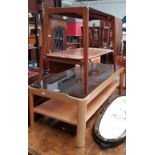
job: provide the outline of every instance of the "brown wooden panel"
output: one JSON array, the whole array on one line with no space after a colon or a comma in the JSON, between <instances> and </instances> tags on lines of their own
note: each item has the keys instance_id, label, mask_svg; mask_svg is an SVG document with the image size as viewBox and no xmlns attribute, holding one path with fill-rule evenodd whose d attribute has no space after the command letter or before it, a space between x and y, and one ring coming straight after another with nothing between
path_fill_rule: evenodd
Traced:
<instances>
[{"instance_id":1,"label":"brown wooden panel","mask_svg":"<svg viewBox=\"0 0 155 155\"><path fill-rule=\"evenodd\" d=\"M59 73L66 70L71 68L75 66L75 65L61 63L55 62L50 61L49 64L48 68L49 66L49 72L52 73Z\"/></svg>"},{"instance_id":2,"label":"brown wooden panel","mask_svg":"<svg viewBox=\"0 0 155 155\"><path fill-rule=\"evenodd\" d=\"M54 7L54 1L56 0L44 0L44 9L48 9L49 8Z\"/></svg>"},{"instance_id":3,"label":"brown wooden panel","mask_svg":"<svg viewBox=\"0 0 155 155\"><path fill-rule=\"evenodd\" d=\"M113 35L114 39L113 37L114 41L114 48L116 49L114 49L117 55L118 53L121 49L121 45L122 35L122 20L118 18L115 17L114 19L113 28L114 28L113 32L114 34Z\"/></svg>"},{"instance_id":4,"label":"brown wooden panel","mask_svg":"<svg viewBox=\"0 0 155 155\"><path fill-rule=\"evenodd\" d=\"M42 5L41 7L42 4L40 3L43 3L44 9L48 9L49 8L58 6L61 7L61 0L43 0L43 2L40 1L42 0L28 0L28 11L31 12L40 12L42 8L41 9Z\"/></svg>"},{"instance_id":5,"label":"brown wooden panel","mask_svg":"<svg viewBox=\"0 0 155 155\"><path fill-rule=\"evenodd\" d=\"M62 20L53 19L51 20L50 21L48 33L48 50L52 52L54 52L54 29L57 27L61 27L65 29L64 36L64 46L66 50L66 35L67 25L66 21Z\"/></svg>"},{"instance_id":6,"label":"brown wooden panel","mask_svg":"<svg viewBox=\"0 0 155 155\"><path fill-rule=\"evenodd\" d=\"M123 56L126 56L126 40L123 40Z\"/></svg>"},{"instance_id":7,"label":"brown wooden panel","mask_svg":"<svg viewBox=\"0 0 155 155\"><path fill-rule=\"evenodd\" d=\"M40 3L39 5L38 0L28 0L28 11L31 12L38 12L40 9Z\"/></svg>"}]
</instances>

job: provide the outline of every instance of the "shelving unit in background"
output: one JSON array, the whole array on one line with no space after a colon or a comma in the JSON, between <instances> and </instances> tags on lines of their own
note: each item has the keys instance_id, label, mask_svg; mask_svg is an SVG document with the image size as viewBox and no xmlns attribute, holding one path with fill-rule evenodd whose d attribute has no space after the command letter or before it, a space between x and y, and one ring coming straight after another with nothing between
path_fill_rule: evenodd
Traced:
<instances>
[{"instance_id":1,"label":"shelving unit in background","mask_svg":"<svg viewBox=\"0 0 155 155\"><path fill-rule=\"evenodd\" d=\"M29 11L29 30L28 45L28 55L29 67L39 67L40 51L40 45L39 41L41 37L41 30L40 21L39 14L37 13L30 13Z\"/></svg>"},{"instance_id":2,"label":"shelving unit in background","mask_svg":"<svg viewBox=\"0 0 155 155\"><path fill-rule=\"evenodd\" d=\"M54 7L61 7L61 0L28 0L28 15L29 13L28 22L29 29L28 34L29 34L28 41L28 62L29 71L28 75L29 83L30 83L38 78L37 74L38 75L39 74L38 69L39 71L40 55L40 51L42 43L42 30L44 14L45 9L46 9ZM44 72L43 75L47 73L45 72Z\"/></svg>"}]
</instances>

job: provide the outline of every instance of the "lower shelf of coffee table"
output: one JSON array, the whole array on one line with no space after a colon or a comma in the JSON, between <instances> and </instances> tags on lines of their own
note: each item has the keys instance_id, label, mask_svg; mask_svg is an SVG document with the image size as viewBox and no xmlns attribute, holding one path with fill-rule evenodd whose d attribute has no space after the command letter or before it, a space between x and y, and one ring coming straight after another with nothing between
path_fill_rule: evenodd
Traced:
<instances>
[{"instance_id":1,"label":"lower shelf of coffee table","mask_svg":"<svg viewBox=\"0 0 155 155\"><path fill-rule=\"evenodd\" d=\"M44 102L38 106L35 107L34 110L35 113L38 113L48 117L56 119L70 124L77 125L77 110L78 112L77 106L78 108L77 104L70 103L60 102L59 101L50 99L50 100ZM89 103L85 106L87 106L86 120L84 121L87 121L98 109L110 96L113 92L119 85L119 82L116 81L112 83L105 89L94 99Z\"/></svg>"}]
</instances>

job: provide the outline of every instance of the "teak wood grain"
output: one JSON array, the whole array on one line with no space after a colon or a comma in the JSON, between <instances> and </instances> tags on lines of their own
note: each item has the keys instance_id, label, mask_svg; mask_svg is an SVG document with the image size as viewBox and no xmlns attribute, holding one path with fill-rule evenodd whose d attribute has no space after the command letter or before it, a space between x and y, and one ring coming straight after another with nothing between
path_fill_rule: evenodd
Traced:
<instances>
[{"instance_id":1,"label":"teak wood grain","mask_svg":"<svg viewBox=\"0 0 155 155\"><path fill-rule=\"evenodd\" d=\"M55 59L53 58L62 59L66 59L77 60L81 61L79 60L84 60L83 52L84 53L85 53L84 48L76 48L74 49L69 49L64 51L58 52L53 52L46 54L46 58L51 59L49 58L53 59L51 58ZM108 53L113 53L113 50L111 49L95 48L88 48L88 58L89 60L100 56L103 55L107 54Z\"/></svg>"}]
</instances>

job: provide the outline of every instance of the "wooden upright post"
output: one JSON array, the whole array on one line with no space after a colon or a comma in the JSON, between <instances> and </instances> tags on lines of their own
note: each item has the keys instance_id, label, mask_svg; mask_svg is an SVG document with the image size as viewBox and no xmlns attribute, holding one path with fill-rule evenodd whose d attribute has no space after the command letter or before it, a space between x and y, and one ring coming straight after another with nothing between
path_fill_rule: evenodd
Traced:
<instances>
[{"instance_id":1,"label":"wooden upright post","mask_svg":"<svg viewBox=\"0 0 155 155\"><path fill-rule=\"evenodd\" d=\"M125 73L124 75L125 71L123 68L123 71L120 75L120 80L119 93L121 96L123 93L123 87L124 81L124 77Z\"/></svg>"},{"instance_id":2,"label":"wooden upright post","mask_svg":"<svg viewBox=\"0 0 155 155\"><path fill-rule=\"evenodd\" d=\"M83 8L83 43L84 47L83 45L84 63L84 90L86 96L88 93L88 55L89 39L89 8Z\"/></svg>"},{"instance_id":3,"label":"wooden upright post","mask_svg":"<svg viewBox=\"0 0 155 155\"><path fill-rule=\"evenodd\" d=\"M42 42L42 46L40 54L40 58L39 71L39 79L41 79L43 71L44 71L44 58L46 51L47 53L48 47L47 49L48 34L48 26L49 20L48 15L49 17L48 13L48 9L47 11L46 9L43 22L43 27Z\"/></svg>"},{"instance_id":4,"label":"wooden upright post","mask_svg":"<svg viewBox=\"0 0 155 155\"><path fill-rule=\"evenodd\" d=\"M122 20L118 18L114 17L112 19L112 39L114 51L114 67L115 71L118 63L117 62L117 57L118 53L121 48L122 33Z\"/></svg>"},{"instance_id":5,"label":"wooden upright post","mask_svg":"<svg viewBox=\"0 0 155 155\"><path fill-rule=\"evenodd\" d=\"M87 111L86 107L86 103L82 102L81 102L77 104L78 108L77 121L77 147L84 147L85 145L85 139L86 125L86 111L87 113L86 109Z\"/></svg>"},{"instance_id":6,"label":"wooden upright post","mask_svg":"<svg viewBox=\"0 0 155 155\"><path fill-rule=\"evenodd\" d=\"M40 53L40 48L39 41L38 32L39 34L38 29L38 13L36 13L34 14L35 22L35 27L36 33L35 31L36 43L37 48L36 51L36 56L37 62L37 66L39 66L40 56L39 57Z\"/></svg>"},{"instance_id":7,"label":"wooden upright post","mask_svg":"<svg viewBox=\"0 0 155 155\"><path fill-rule=\"evenodd\" d=\"M30 93L29 96L29 102L30 116L30 127L33 128L34 124L34 101L33 94Z\"/></svg>"}]
</instances>

